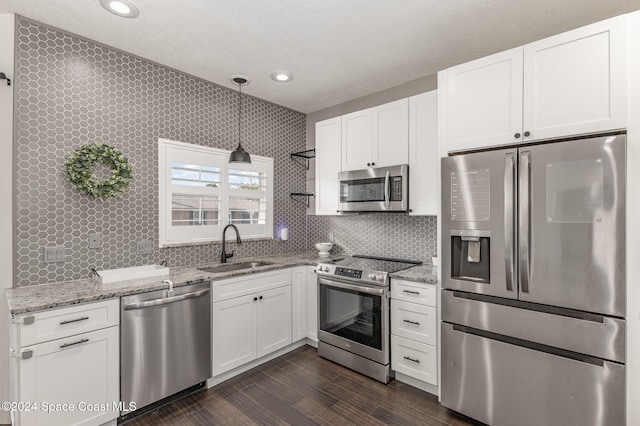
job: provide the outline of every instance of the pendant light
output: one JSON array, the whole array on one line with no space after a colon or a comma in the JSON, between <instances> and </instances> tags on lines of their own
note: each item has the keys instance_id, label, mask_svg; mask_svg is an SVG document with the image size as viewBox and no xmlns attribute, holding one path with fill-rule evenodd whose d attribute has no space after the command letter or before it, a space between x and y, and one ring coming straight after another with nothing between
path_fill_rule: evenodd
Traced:
<instances>
[{"instance_id":1,"label":"pendant light","mask_svg":"<svg viewBox=\"0 0 640 426\"><path fill-rule=\"evenodd\" d=\"M242 148L241 143L241 124L242 102L242 95L241 90L242 86L248 84L248 79L241 77L235 77L231 79L234 84L238 85L239 89L239 98L238 121L238 147L230 154L229 163L236 163L251 164L251 159L249 154Z\"/></svg>"}]
</instances>

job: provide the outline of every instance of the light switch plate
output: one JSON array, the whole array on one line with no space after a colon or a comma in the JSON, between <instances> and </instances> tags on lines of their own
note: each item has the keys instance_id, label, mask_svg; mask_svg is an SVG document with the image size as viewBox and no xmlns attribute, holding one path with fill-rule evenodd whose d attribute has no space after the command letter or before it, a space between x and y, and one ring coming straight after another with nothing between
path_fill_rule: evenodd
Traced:
<instances>
[{"instance_id":1,"label":"light switch plate","mask_svg":"<svg viewBox=\"0 0 640 426\"><path fill-rule=\"evenodd\" d=\"M137 254L151 254L153 250L152 244L151 241L147 240L140 240L142 241L137 241L136 246L137 244Z\"/></svg>"},{"instance_id":2,"label":"light switch plate","mask_svg":"<svg viewBox=\"0 0 640 426\"><path fill-rule=\"evenodd\" d=\"M91 233L93 234L89 234L89 248L92 249L96 249L101 248L101 234L99 233Z\"/></svg>"},{"instance_id":3,"label":"light switch plate","mask_svg":"<svg viewBox=\"0 0 640 426\"><path fill-rule=\"evenodd\" d=\"M44 254L43 259L44 263L52 263L65 262L66 258L66 251L64 246L57 246L55 247L44 247L43 252Z\"/></svg>"}]
</instances>

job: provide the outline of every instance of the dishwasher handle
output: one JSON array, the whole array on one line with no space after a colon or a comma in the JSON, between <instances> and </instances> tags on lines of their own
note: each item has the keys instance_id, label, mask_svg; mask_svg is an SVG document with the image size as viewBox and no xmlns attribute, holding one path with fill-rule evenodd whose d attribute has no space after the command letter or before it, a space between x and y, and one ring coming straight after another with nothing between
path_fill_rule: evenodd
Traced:
<instances>
[{"instance_id":1,"label":"dishwasher handle","mask_svg":"<svg viewBox=\"0 0 640 426\"><path fill-rule=\"evenodd\" d=\"M123 309L126 310L131 310L157 306L164 305L193 298L199 297L209 293L210 289L204 289L199 291L188 293L176 296L167 297L163 298L146 301L131 303L124 304Z\"/></svg>"}]
</instances>

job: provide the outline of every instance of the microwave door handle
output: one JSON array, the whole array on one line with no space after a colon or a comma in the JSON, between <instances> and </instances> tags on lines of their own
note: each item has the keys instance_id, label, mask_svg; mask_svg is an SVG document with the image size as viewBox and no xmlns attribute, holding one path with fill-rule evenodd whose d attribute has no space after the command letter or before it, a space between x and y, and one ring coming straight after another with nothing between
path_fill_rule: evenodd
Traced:
<instances>
[{"instance_id":1,"label":"microwave door handle","mask_svg":"<svg viewBox=\"0 0 640 426\"><path fill-rule=\"evenodd\" d=\"M508 153L505 155L504 174L504 226L505 248L506 285L506 291L513 291L514 287L515 264L514 263L514 196L515 168L514 153Z\"/></svg>"},{"instance_id":2,"label":"microwave door handle","mask_svg":"<svg viewBox=\"0 0 640 426\"><path fill-rule=\"evenodd\" d=\"M530 172L530 151L524 151L520 153L519 176L519 236L519 253L520 287L522 292L529 293L530 263Z\"/></svg>"},{"instance_id":3,"label":"microwave door handle","mask_svg":"<svg viewBox=\"0 0 640 426\"><path fill-rule=\"evenodd\" d=\"M385 206L389 207L390 205L390 173L388 170L385 175L384 191L385 201Z\"/></svg>"}]
</instances>

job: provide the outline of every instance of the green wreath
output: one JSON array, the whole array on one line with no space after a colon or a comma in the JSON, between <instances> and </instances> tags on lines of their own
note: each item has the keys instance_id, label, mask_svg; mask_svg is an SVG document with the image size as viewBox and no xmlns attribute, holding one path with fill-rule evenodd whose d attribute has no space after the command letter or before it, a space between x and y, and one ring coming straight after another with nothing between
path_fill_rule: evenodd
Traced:
<instances>
[{"instance_id":1,"label":"green wreath","mask_svg":"<svg viewBox=\"0 0 640 426\"><path fill-rule=\"evenodd\" d=\"M67 178L74 188L94 198L101 199L106 199L120 194L128 188L133 175L133 168L121 152L112 146L102 143L84 145L69 155L64 164ZM113 171L108 179L98 179L95 175L93 169L96 163L101 163L109 167Z\"/></svg>"}]
</instances>

